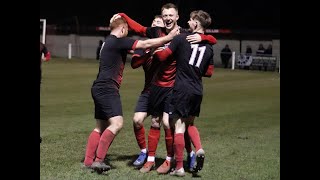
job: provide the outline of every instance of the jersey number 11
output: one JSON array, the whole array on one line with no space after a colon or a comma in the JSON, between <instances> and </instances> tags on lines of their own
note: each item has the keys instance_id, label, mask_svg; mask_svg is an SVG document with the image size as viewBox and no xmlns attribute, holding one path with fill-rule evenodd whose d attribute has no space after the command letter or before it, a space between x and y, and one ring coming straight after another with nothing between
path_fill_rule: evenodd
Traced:
<instances>
[{"instance_id":1,"label":"jersey number 11","mask_svg":"<svg viewBox=\"0 0 320 180\"><path fill-rule=\"evenodd\" d=\"M206 46L199 47L199 44L193 44L191 45L192 51L192 52L189 62L189 64L194 66L194 64L195 62L194 62L197 56L198 52L199 50L200 52L200 53L197 60L195 66L199 68L200 65L202 61L206 48Z\"/></svg>"}]
</instances>

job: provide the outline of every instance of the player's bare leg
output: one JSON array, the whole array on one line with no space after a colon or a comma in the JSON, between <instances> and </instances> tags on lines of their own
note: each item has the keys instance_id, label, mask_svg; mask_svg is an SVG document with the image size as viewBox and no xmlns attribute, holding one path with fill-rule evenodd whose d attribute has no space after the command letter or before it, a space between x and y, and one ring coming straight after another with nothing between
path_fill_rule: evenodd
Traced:
<instances>
[{"instance_id":1,"label":"player's bare leg","mask_svg":"<svg viewBox=\"0 0 320 180\"><path fill-rule=\"evenodd\" d=\"M145 129L143 125L144 120L147 118L147 113L145 112L136 112L134 115L133 120L133 124L135 136L140 149L140 152L138 158L134 161L133 165L137 167L139 167L143 165L145 163L147 156L146 140L145 135Z\"/></svg>"}]
</instances>

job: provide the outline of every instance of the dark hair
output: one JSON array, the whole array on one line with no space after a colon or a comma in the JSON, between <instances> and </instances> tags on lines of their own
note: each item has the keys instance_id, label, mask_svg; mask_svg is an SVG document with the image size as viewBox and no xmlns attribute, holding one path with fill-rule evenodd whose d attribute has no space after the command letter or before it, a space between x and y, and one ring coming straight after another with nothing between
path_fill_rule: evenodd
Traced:
<instances>
[{"instance_id":1,"label":"dark hair","mask_svg":"<svg viewBox=\"0 0 320 180\"><path fill-rule=\"evenodd\" d=\"M158 18L162 19L162 16L160 15L156 15L155 14L154 19Z\"/></svg>"},{"instance_id":2,"label":"dark hair","mask_svg":"<svg viewBox=\"0 0 320 180\"><path fill-rule=\"evenodd\" d=\"M192 11L190 14L190 18L193 19L198 20L203 28L205 29L210 25L212 20L211 19L210 15L206 12L202 10L194 10L196 11Z\"/></svg>"}]
</instances>

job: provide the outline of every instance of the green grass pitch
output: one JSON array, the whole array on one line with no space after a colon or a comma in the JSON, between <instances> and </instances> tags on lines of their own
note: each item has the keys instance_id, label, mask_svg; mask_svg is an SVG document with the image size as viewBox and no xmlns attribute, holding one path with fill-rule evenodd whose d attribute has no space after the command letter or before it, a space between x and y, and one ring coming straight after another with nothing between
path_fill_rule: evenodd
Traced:
<instances>
[{"instance_id":1,"label":"green grass pitch","mask_svg":"<svg viewBox=\"0 0 320 180\"><path fill-rule=\"evenodd\" d=\"M80 161L84 156L86 143L88 136L95 126L93 101L90 90L92 83L95 79L98 71L98 61L91 59L72 59L54 58L50 61L42 63L43 73L40 100L40 133L43 139L40 145L40 180L56 180L119 179L137 180L152 179L182 179L168 175L158 175L155 170L144 175L130 165L139 152L139 148L135 139L132 124L132 118L135 105L144 83L144 76L142 68L132 70L129 61L125 67L123 81L120 91L124 116L124 127L116 137L108 152L107 156L112 168L106 175L100 175L84 171L80 168ZM203 147L206 153L206 157L203 170L198 173L200 179L227 180L280 180L280 74L275 72L235 70L216 68L213 77L203 79L204 93L200 117L195 120L200 133ZM156 162L159 166L164 159L166 154L163 128L157 151ZM146 131L150 126L150 117L145 122ZM192 179L192 174L187 173L184 179Z\"/></svg>"}]
</instances>

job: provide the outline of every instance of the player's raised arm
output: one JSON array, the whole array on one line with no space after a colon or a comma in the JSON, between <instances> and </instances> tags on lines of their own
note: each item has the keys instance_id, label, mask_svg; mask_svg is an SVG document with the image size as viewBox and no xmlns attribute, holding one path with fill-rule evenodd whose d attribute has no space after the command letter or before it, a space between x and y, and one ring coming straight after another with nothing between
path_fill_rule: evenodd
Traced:
<instances>
[{"instance_id":1,"label":"player's raised arm","mask_svg":"<svg viewBox=\"0 0 320 180\"><path fill-rule=\"evenodd\" d=\"M144 49L153 47L157 47L162 45L172 40L175 35L179 34L179 32L180 32L178 28L174 28L168 35L162 37L151 39L143 40L139 40L137 43L135 48L137 49L141 48Z\"/></svg>"},{"instance_id":2,"label":"player's raised arm","mask_svg":"<svg viewBox=\"0 0 320 180\"><path fill-rule=\"evenodd\" d=\"M147 27L145 27L140 24L132 19L124 13L119 13L117 14L124 18L127 22L130 29L131 29L137 33L141 35L146 36L146 31Z\"/></svg>"}]
</instances>

